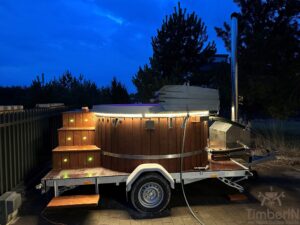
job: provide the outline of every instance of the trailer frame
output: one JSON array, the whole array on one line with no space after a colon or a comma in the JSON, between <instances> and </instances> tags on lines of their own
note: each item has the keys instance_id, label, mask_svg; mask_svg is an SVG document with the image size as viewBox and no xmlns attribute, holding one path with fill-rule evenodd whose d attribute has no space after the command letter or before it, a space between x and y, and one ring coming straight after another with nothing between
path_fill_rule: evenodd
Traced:
<instances>
[{"instance_id":1,"label":"trailer frame","mask_svg":"<svg viewBox=\"0 0 300 225\"><path fill-rule=\"evenodd\" d=\"M158 173L165 177L168 176L172 178L174 182L174 184L170 182L170 187L174 189L174 185L176 183L181 183L180 172L173 173L169 173L160 165L155 163L141 164L131 173L125 173L109 170L101 167L97 168L90 168L69 170L50 171L46 176L42 178L40 187L43 193L47 192L50 188L54 188L54 196L56 197L61 194L59 189L77 186L88 185L95 185L95 193L99 194L99 184L114 184L118 186L121 183L126 183L126 193L132 189L127 187L133 183L127 181L133 174L137 174L137 176L133 176L137 179L145 173L153 172ZM202 169L190 171L182 171L182 180L185 185L210 178L216 178L218 179L227 185L237 189L241 192L245 189L237 183L246 179L252 175L249 168L231 159L231 162L237 166L237 169L231 170L233 169L214 170L202 168Z\"/></svg>"}]
</instances>

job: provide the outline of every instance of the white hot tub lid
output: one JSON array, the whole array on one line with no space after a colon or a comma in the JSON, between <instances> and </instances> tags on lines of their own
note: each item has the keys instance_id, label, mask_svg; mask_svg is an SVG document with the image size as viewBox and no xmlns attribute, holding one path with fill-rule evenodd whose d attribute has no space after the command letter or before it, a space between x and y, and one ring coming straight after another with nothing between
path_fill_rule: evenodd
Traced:
<instances>
[{"instance_id":1,"label":"white hot tub lid","mask_svg":"<svg viewBox=\"0 0 300 225\"><path fill-rule=\"evenodd\" d=\"M214 89L200 87L196 86L176 85L168 85L164 86L157 92L159 104L120 104L98 105L93 106L92 111L96 113L96 115L100 116L131 117L169 117L191 115L195 115L208 116L210 111L215 113L219 111L219 97L218 90Z\"/></svg>"}]
</instances>

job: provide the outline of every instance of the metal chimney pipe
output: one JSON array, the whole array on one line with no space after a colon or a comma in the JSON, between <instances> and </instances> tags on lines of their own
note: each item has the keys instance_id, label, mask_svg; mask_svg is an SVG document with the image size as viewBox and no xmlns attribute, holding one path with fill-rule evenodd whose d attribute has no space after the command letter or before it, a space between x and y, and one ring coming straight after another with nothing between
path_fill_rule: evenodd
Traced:
<instances>
[{"instance_id":1,"label":"metal chimney pipe","mask_svg":"<svg viewBox=\"0 0 300 225\"><path fill-rule=\"evenodd\" d=\"M237 52L237 47L238 27L238 14L236 13L232 13L231 18L231 82L232 90L231 119L233 121L238 122L238 71Z\"/></svg>"}]
</instances>

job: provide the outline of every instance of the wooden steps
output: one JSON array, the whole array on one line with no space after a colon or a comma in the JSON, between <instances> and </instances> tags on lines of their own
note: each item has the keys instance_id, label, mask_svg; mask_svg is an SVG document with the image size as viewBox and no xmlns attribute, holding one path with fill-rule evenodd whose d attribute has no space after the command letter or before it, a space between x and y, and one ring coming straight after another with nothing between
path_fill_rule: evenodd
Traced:
<instances>
[{"instance_id":1,"label":"wooden steps","mask_svg":"<svg viewBox=\"0 0 300 225\"><path fill-rule=\"evenodd\" d=\"M59 146L54 149L53 149L52 153L53 163L53 168L58 169L69 169L84 168L88 168L100 166L100 148L99 148L95 145L86 145L84 146Z\"/></svg>"},{"instance_id":2,"label":"wooden steps","mask_svg":"<svg viewBox=\"0 0 300 225\"><path fill-rule=\"evenodd\" d=\"M72 112L73 111L69 112L63 113L63 127L94 127L95 125L95 118L94 113L88 112L76 111Z\"/></svg>"},{"instance_id":3,"label":"wooden steps","mask_svg":"<svg viewBox=\"0 0 300 225\"><path fill-rule=\"evenodd\" d=\"M72 169L87 168L100 167L100 148L95 145L96 121L94 113L82 111L72 111L63 113L63 127L58 130L58 140L59 146L52 150L52 161L53 169Z\"/></svg>"},{"instance_id":4,"label":"wooden steps","mask_svg":"<svg viewBox=\"0 0 300 225\"><path fill-rule=\"evenodd\" d=\"M71 128L67 127L69 128L61 128L58 130L59 142L59 146L64 146L83 145L91 145L95 143L95 128L85 127L87 128Z\"/></svg>"},{"instance_id":5,"label":"wooden steps","mask_svg":"<svg viewBox=\"0 0 300 225\"><path fill-rule=\"evenodd\" d=\"M52 150L52 163L53 171L60 171L66 169L81 169L96 168L100 167L101 162L100 159L100 148L95 145L96 121L94 113L89 113L87 108L83 108L83 111L72 111L63 113L63 127L58 130L58 140L59 146L58 146ZM95 195L85 195L63 196L58 196L54 198L48 203L47 208L77 207L97 206L101 196L97 194ZM65 179L69 178L68 173L64 173L63 178ZM58 187L55 187L55 195L59 195ZM96 193L98 193L98 187L96 184Z\"/></svg>"},{"instance_id":6,"label":"wooden steps","mask_svg":"<svg viewBox=\"0 0 300 225\"><path fill-rule=\"evenodd\" d=\"M100 195L75 195L71 196L61 196L55 197L48 203L47 208L53 208L72 207L92 206L96 207L97 206L100 199Z\"/></svg>"}]
</instances>

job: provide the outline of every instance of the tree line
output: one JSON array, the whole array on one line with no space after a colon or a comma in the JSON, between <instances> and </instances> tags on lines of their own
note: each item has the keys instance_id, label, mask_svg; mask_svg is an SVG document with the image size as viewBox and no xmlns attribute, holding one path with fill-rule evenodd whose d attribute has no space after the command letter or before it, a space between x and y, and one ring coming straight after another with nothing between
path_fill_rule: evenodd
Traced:
<instances>
[{"instance_id":1,"label":"tree line","mask_svg":"<svg viewBox=\"0 0 300 225\"><path fill-rule=\"evenodd\" d=\"M215 43L209 40L206 26L200 17L194 12L189 13L178 4L171 15L166 16L156 34L151 40L153 52L148 63L139 67L136 74L131 79L137 90L135 94L129 95L126 87L114 78L109 87L97 87L93 81L86 80L82 75L77 77L68 72L55 79L45 83L43 75L36 78L29 87L22 87L0 88L0 104L23 104L31 106L41 102L62 102L66 104L76 106L108 103L149 102L154 96L156 91L166 84L189 84L219 89L221 105L221 114L229 116L231 91L230 76L230 66L229 62L215 63L212 60L217 51ZM240 107L242 115L248 118L264 116L280 118L285 118L300 114L300 92L298 88L300 84L299 33L300 2L296 0L233 0L239 8L238 19L238 28L239 32L238 41L239 89L243 100ZM230 26L225 21L222 27L215 27L216 35L222 39L228 51L230 51Z\"/></svg>"},{"instance_id":2,"label":"tree line","mask_svg":"<svg viewBox=\"0 0 300 225\"><path fill-rule=\"evenodd\" d=\"M125 86L114 77L108 87L99 87L92 81L85 79L82 74L77 77L73 75L67 70L64 74L45 83L44 74L38 76L34 79L29 87L0 87L0 104L6 105L19 104L27 108L32 108L38 103L63 103L66 105L75 107L88 106L90 107L97 104L106 104L111 103L113 104L126 103L130 101L130 96Z\"/></svg>"}]
</instances>

